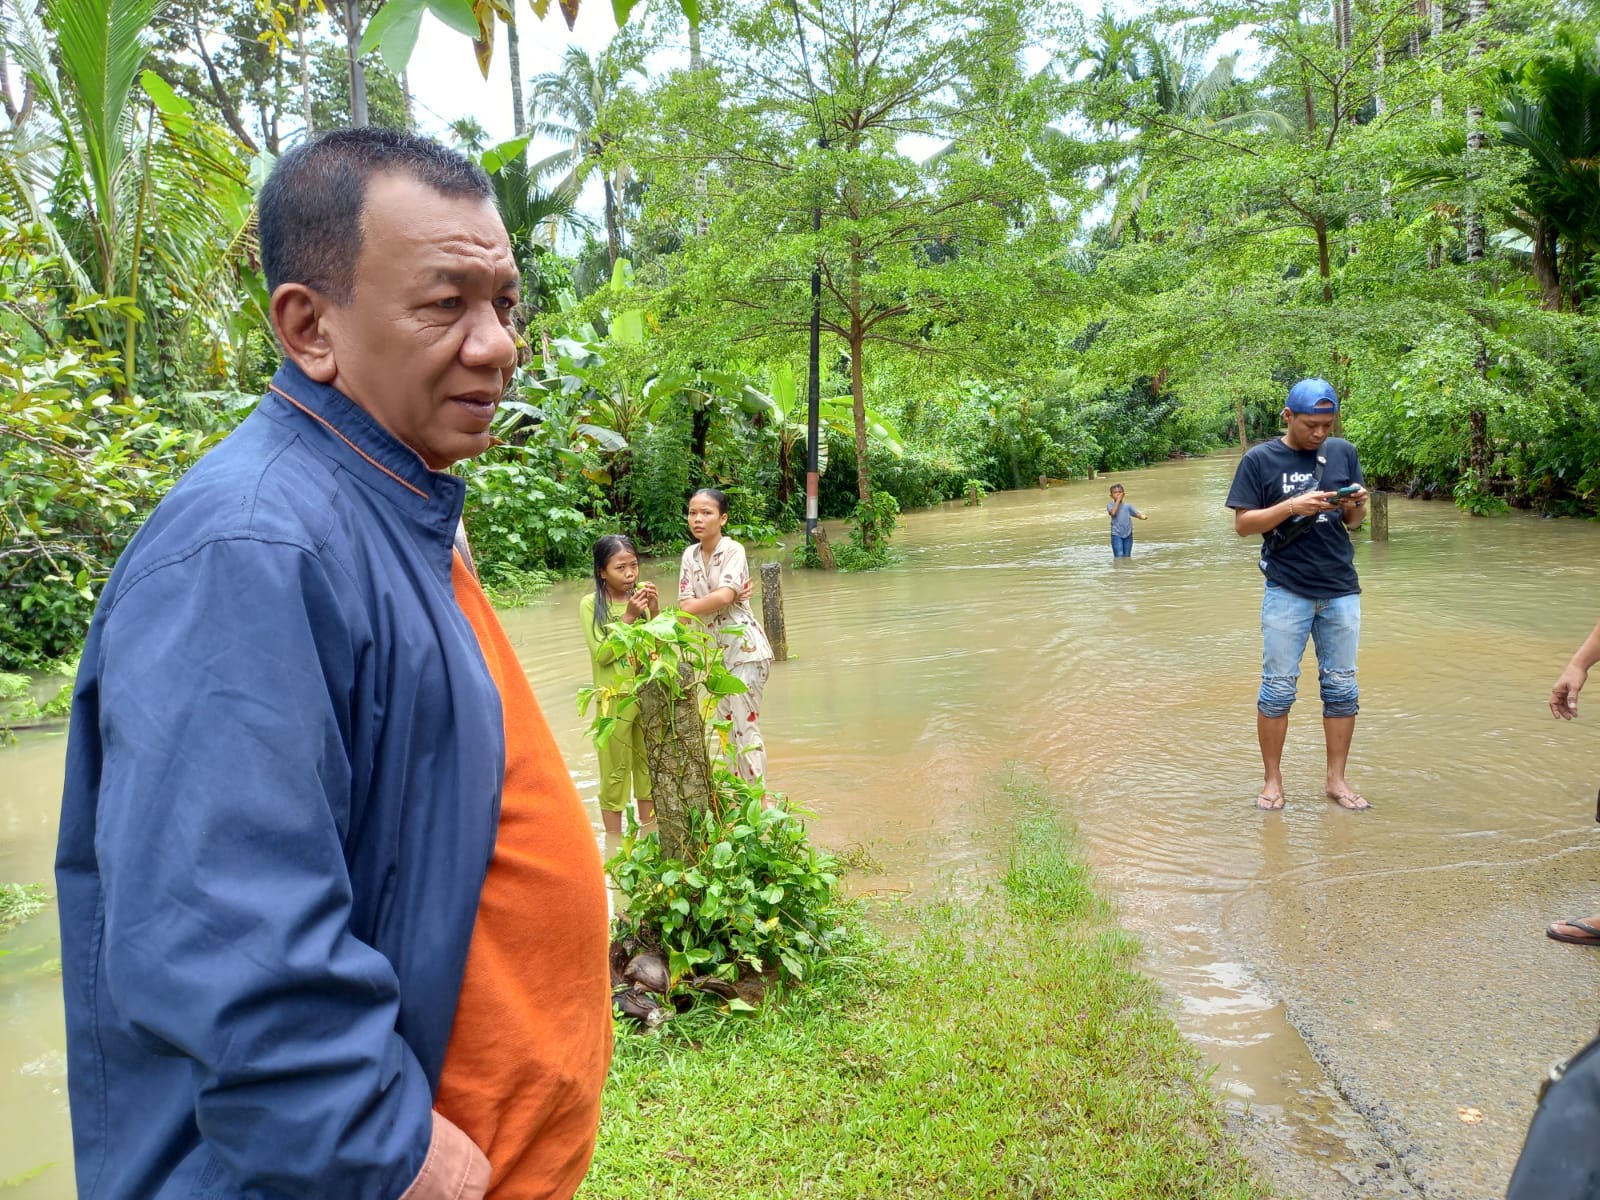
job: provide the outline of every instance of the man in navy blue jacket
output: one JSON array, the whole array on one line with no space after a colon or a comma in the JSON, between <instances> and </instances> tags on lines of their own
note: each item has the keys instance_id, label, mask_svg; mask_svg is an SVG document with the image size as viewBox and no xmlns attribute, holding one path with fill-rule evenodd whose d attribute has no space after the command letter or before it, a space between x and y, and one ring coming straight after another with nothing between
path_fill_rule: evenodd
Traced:
<instances>
[{"instance_id":1,"label":"man in navy blue jacket","mask_svg":"<svg viewBox=\"0 0 1600 1200\"><path fill-rule=\"evenodd\" d=\"M498 822L505 747L499 694L452 588L452 559L465 488L446 468L487 448L491 417L516 365L517 268L483 171L431 142L384 130L349 130L318 138L281 159L261 196L260 237L274 326L287 358L257 410L177 485L134 539L104 590L85 646L72 716L57 868L77 1185L84 1198L337 1197L346 1200L483 1196L489 1173L483 1152L432 1109Z\"/></svg>"}]
</instances>

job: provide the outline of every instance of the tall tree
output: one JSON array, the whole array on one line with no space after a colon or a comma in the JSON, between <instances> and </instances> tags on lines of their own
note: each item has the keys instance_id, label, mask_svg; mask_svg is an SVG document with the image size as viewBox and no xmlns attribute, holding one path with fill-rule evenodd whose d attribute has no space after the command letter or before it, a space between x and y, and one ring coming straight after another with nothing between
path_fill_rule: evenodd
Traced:
<instances>
[{"instance_id":1,"label":"tall tree","mask_svg":"<svg viewBox=\"0 0 1600 1200\"><path fill-rule=\"evenodd\" d=\"M1530 240L1532 266L1546 309L1578 308L1596 292L1590 268L1600 247L1600 47L1577 45L1560 54L1537 58L1524 69L1517 89L1503 101L1498 128L1504 141L1528 153L1512 221Z\"/></svg>"},{"instance_id":2,"label":"tall tree","mask_svg":"<svg viewBox=\"0 0 1600 1200\"><path fill-rule=\"evenodd\" d=\"M1063 288L1036 236L1055 229L1044 174L1030 157L1027 133L1042 127L1045 115L1029 93L1019 55L1025 39L1018 14L1008 5L957 5L938 0L824 0L820 5L781 9L751 4L736 8L708 58L719 67L670 82L651 96L663 129L639 154L657 181L650 198L656 214L688 224L708 209L708 235L685 243L665 308L684 352L708 358L754 342L779 355L790 350L811 322L809 278L820 263L823 331L840 345L850 380L860 499L871 496L866 397L869 347L997 369L1024 338L1029 314L1043 321ZM924 163L904 152L908 133L937 138L954 148ZM1053 11L1045 5L1029 14L1043 26ZM813 213L820 209L821 231L812 232ZM695 181L708 178L704 201Z\"/></svg>"},{"instance_id":3,"label":"tall tree","mask_svg":"<svg viewBox=\"0 0 1600 1200\"><path fill-rule=\"evenodd\" d=\"M610 122L613 108L629 90L625 79L636 69L631 53L616 47L591 56L582 47L568 46L558 71L541 74L532 80L532 102L538 115L531 126L534 134L562 142L566 147L534 166L535 178L563 170L565 174L552 190L576 193L591 175L598 173L602 183L609 264L614 268L622 253L622 234L619 213L619 195L631 175L628 166L614 155L619 132Z\"/></svg>"}]
</instances>

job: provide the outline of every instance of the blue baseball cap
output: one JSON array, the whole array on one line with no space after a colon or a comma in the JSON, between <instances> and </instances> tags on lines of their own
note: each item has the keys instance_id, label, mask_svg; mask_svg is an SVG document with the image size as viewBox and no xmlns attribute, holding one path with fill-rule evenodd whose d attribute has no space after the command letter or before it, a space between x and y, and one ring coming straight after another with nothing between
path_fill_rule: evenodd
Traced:
<instances>
[{"instance_id":1,"label":"blue baseball cap","mask_svg":"<svg viewBox=\"0 0 1600 1200\"><path fill-rule=\"evenodd\" d=\"M1320 415L1336 414L1339 410L1339 399L1333 387L1327 381L1317 378L1308 378L1298 382L1290 388L1284 406L1293 413Z\"/></svg>"}]
</instances>

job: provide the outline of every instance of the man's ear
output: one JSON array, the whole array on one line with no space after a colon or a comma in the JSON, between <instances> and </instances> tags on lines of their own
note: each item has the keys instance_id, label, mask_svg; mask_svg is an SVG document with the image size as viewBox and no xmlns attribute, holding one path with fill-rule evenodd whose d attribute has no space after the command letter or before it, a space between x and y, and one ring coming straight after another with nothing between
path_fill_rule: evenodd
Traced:
<instances>
[{"instance_id":1,"label":"man's ear","mask_svg":"<svg viewBox=\"0 0 1600 1200\"><path fill-rule=\"evenodd\" d=\"M325 316L332 303L326 295L301 283L283 283L273 292L270 302L271 322L286 355L314 381L325 384L331 383L337 374L334 348L327 335Z\"/></svg>"}]
</instances>

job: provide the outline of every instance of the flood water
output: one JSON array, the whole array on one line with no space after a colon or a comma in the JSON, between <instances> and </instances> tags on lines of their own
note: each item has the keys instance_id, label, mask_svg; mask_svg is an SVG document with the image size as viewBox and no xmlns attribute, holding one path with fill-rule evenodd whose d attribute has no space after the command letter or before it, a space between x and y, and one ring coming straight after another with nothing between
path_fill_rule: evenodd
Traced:
<instances>
[{"instance_id":1,"label":"flood water","mask_svg":"<svg viewBox=\"0 0 1600 1200\"><path fill-rule=\"evenodd\" d=\"M880 867L853 876L856 890L930 898L980 887L1003 871L1008 780L1044 787L1081 830L1087 851L1224 1096L1287 1193L1306 1197L1501 1196L1545 1068L1586 1040L1599 1018L1600 951L1555 944L1541 935L1548 920L1600 911L1600 846L1592 811L1600 769L1600 682L1587 721L1554 723L1543 703L1556 674L1600 613L1600 526L1526 516L1474 521L1443 505L1392 499L1390 543L1357 542L1363 586L1362 705L1349 776L1375 808L1350 814L1322 800L1321 729L1310 657L1285 756L1288 807L1270 815L1252 807L1260 773L1252 717L1259 662L1259 571L1222 505L1234 460L1216 457L1118 475L1149 521L1137 524L1134 559L1111 562L1102 479L906 515L896 541L901 563L870 575L785 575L791 661L774 668L763 711L771 783L814 812L817 839L829 846L862 845ZM17 952L0 967L0 1181L52 1160L18 1197L71 1195L53 910L0 941ZM588 675L573 583L504 619L586 798L594 796L594 763L571 697ZM60 736L31 735L0 753L0 880L49 879L63 747Z\"/></svg>"}]
</instances>

